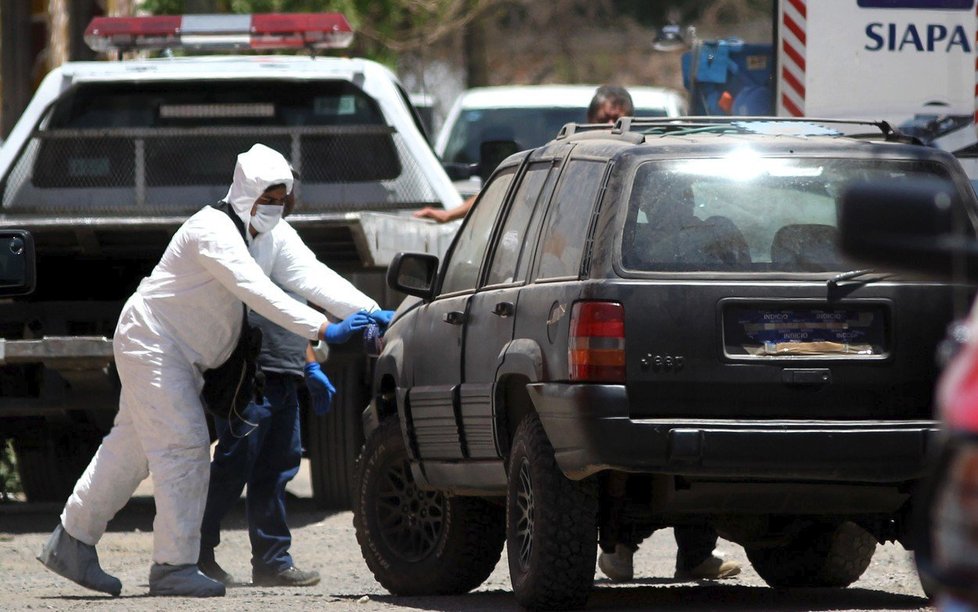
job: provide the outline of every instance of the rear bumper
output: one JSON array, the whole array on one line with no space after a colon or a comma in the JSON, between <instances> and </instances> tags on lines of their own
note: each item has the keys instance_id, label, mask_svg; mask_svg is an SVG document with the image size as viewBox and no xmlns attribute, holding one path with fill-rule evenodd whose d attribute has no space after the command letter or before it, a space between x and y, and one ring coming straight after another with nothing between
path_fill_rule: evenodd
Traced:
<instances>
[{"instance_id":1,"label":"rear bumper","mask_svg":"<svg viewBox=\"0 0 978 612\"><path fill-rule=\"evenodd\" d=\"M102 336L50 336L33 340L7 340L0 338L0 365L31 363L41 363L50 368L72 370L103 369L114 361L112 339Z\"/></svg>"},{"instance_id":2,"label":"rear bumper","mask_svg":"<svg viewBox=\"0 0 978 612\"><path fill-rule=\"evenodd\" d=\"M900 483L918 479L926 473L928 450L938 432L936 421L787 421L716 419L630 419L629 402L624 385L540 383L528 385L532 400L555 451L558 464L570 478L582 478L605 469L679 475L710 479L797 481L833 483Z\"/></svg>"}]
</instances>

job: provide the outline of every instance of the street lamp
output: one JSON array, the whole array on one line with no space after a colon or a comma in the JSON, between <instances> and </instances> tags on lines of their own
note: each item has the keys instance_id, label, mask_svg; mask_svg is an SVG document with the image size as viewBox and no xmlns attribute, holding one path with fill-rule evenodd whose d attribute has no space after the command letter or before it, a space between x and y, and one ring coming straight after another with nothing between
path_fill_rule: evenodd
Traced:
<instances>
[{"instance_id":1,"label":"street lamp","mask_svg":"<svg viewBox=\"0 0 978 612\"><path fill-rule=\"evenodd\" d=\"M670 23L657 29L652 46L654 51L667 52L671 52L680 50L686 48L686 43L679 25L674 23Z\"/></svg>"}]
</instances>

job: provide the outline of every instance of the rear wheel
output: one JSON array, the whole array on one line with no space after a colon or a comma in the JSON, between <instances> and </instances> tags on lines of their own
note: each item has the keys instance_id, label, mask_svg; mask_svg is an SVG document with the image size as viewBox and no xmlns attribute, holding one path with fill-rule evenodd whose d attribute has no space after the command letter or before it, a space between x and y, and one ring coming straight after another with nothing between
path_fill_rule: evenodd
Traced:
<instances>
[{"instance_id":1,"label":"rear wheel","mask_svg":"<svg viewBox=\"0 0 978 612\"><path fill-rule=\"evenodd\" d=\"M529 608L546 609L580 608L585 604L593 583L597 544L597 524L598 502L596 485L592 480L572 481L566 478L557 466L553 449L537 416L530 413L520 424L514 437L508 474L507 525L506 537L511 580L518 603Z\"/></svg>"},{"instance_id":2,"label":"rear wheel","mask_svg":"<svg viewBox=\"0 0 978 612\"><path fill-rule=\"evenodd\" d=\"M21 486L28 502L64 502L70 495L76 482L86 468L98 447L102 436L100 431L92 425L80 424L70 427L56 426L44 423L29 431L19 434L14 438L13 443Z\"/></svg>"},{"instance_id":3,"label":"rear wheel","mask_svg":"<svg viewBox=\"0 0 978 612\"><path fill-rule=\"evenodd\" d=\"M846 587L859 578L867 568L875 552L877 541L871 534L852 522L844 522L837 525L818 524L804 531L786 545L774 547L746 547L747 556L757 573L772 587Z\"/></svg>"},{"instance_id":4,"label":"rear wheel","mask_svg":"<svg viewBox=\"0 0 978 612\"><path fill-rule=\"evenodd\" d=\"M420 490L413 479L398 420L389 418L370 436L358 461L357 495L354 506L354 525L363 556L371 572L384 588L396 595L431 595L464 593L482 584L495 567L500 557L505 535L503 506L480 498L445 495L441 492Z\"/></svg>"}]
</instances>

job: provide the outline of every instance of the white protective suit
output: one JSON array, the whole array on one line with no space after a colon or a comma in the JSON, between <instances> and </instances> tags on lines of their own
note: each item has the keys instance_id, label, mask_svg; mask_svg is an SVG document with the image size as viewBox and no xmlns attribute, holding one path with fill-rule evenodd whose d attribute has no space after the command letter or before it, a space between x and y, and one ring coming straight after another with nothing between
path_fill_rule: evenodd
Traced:
<instances>
[{"instance_id":1,"label":"white protective suit","mask_svg":"<svg viewBox=\"0 0 978 612\"><path fill-rule=\"evenodd\" d=\"M287 296L275 283L285 286L343 318L361 308L375 310L378 305L317 261L292 228L281 221L266 235L261 234L247 246L228 215L208 206L189 218L177 231L152 274L143 280L122 310L113 340L115 361L122 385L119 410L115 422L67 502L60 520L69 534L86 544L95 545L103 535L108 521L124 506L140 482L152 472L156 505L153 562L173 565L194 564L198 561L200 529L209 479L209 435L199 393L202 387L202 371L219 365L228 358L241 332L242 302L284 329L313 340L326 320L325 315ZM268 187L283 183L290 191L293 175L284 157L263 145L256 145L238 158L228 199L247 226L253 203Z\"/></svg>"}]
</instances>

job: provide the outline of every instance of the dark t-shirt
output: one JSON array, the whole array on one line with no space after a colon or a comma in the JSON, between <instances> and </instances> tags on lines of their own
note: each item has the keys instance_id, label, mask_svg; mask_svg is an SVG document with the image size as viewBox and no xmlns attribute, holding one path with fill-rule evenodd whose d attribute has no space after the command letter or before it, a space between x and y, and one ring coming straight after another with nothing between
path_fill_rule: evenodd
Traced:
<instances>
[{"instance_id":1,"label":"dark t-shirt","mask_svg":"<svg viewBox=\"0 0 978 612\"><path fill-rule=\"evenodd\" d=\"M302 376L304 372L305 358L305 350L309 340L286 330L253 311L249 311L249 323L260 328L263 334L261 351L258 362L263 371L291 374ZM304 299L293 293L286 291L288 295L304 303Z\"/></svg>"}]
</instances>

